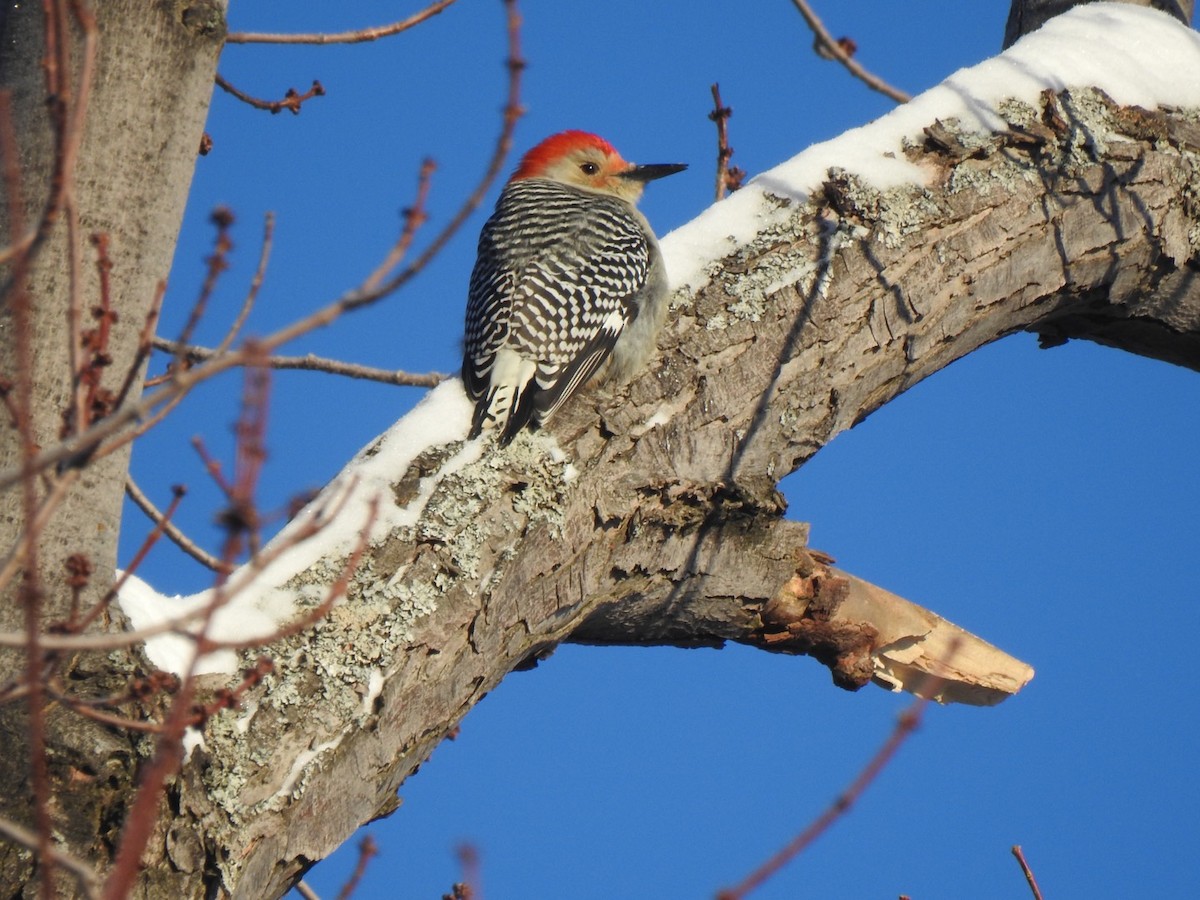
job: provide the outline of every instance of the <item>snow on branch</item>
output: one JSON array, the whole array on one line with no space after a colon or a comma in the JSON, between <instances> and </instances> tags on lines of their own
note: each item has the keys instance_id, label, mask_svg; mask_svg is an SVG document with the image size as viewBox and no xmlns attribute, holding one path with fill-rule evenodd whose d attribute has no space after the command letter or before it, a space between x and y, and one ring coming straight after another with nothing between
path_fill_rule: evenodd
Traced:
<instances>
[{"instance_id":1,"label":"snow on branch","mask_svg":"<svg viewBox=\"0 0 1200 900\"><path fill-rule=\"evenodd\" d=\"M1200 78L1179 77L1181 72L1200 72L1200 36L1163 12L1127 4L1101 2L1080 6L1060 15L998 56L951 75L945 81L871 123L811 147L790 160L749 180L741 190L664 238L662 248L674 283L697 291L707 283L713 267L761 234L785 225L790 209L780 198L803 204L820 188L832 168L846 171L880 192L903 185L926 186L932 173L906 157L905 148L922 142L925 128L937 122L951 122L960 132L984 134L1009 131L1010 125L999 110L1014 101L1036 106L1043 91L1083 87L1097 88L1123 106L1200 108Z\"/></svg>"}]
</instances>

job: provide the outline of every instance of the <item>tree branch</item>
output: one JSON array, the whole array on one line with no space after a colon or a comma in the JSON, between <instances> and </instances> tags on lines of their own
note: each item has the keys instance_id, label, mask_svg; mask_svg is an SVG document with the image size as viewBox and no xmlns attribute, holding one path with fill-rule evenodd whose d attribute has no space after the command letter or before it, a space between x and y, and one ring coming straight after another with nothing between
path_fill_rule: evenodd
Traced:
<instances>
[{"instance_id":1,"label":"tree branch","mask_svg":"<svg viewBox=\"0 0 1200 900\"><path fill-rule=\"evenodd\" d=\"M369 27L341 33L320 33L286 34L241 32L233 32L227 35L225 42L235 44L252 43L307 44L358 43L371 41L401 33L441 12L456 0L437 0L426 8L402 20L386 25Z\"/></svg>"},{"instance_id":2,"label":"tree branch","mask_svg":"<svg viewBox=\"0 0 1200 900\"><path fill-rule=\"evenodd\" d=\"M832 36L806 0L791 0L814 34L814 48L818 54L825 58L835 60L845 67L848 71L871 89L883 94L898 103L904 103L911 99L911 95L891 85L881 78L868 71L856 61L843 44Z\"/></svg>"},{"instance_id":3,"label":"tree branch","mask_svg":"<svg viewBox=\"0 0 1200 900\"><path fill-rule=\"evenodd\" d=\"M505 450L483 439L464 443L470 407L456 382L440 385L412 414L367 448L317 503L343 496L346 515L362 515L362 497L384 497L378 529L340 604L313 632L291 635L271 649L276 660L293 660L247 696L254 710L251 740L234 728L213 728L204 765L183 770L178 821L201 821L226 855L216 863L224 888L277 893L363 820L393 808L395 790L469 708L515 667L528 664L566 639L708 646L732 639L780 652L808 652L830 665L839 684L916 684L916 668L932 669L956 628L836 569L805 548L805 526L785 521L775 484L839 434L920 380L992 340L1024 329L1061 338L1089 337L1200 368L1196 290L1199 169L1187 114L1116 108L1093 91L1001 106L1008 120L991 134L967 133L935 121L903 151L924 180L881 191L854 174L834 169L811 193L769 172L717 208L730 217L752 203L754 232L693 267L703 275L679 290L653 369L627 388L606 388L567 405L545 434L521 435ZM978 679L999 652L979 641L943 674L961 682L956 699L987 703L1020 686L1030 671L1017 662L993 685ZM348 551L331 544L318 560L272 574L260 589L305 592L328 581ZM698 251L687 230L662 242L669 265ZM319 686L325 701L319 718L302 702ZM355 531L352 517L330 532Z\"/></svg>"}]
</instances>

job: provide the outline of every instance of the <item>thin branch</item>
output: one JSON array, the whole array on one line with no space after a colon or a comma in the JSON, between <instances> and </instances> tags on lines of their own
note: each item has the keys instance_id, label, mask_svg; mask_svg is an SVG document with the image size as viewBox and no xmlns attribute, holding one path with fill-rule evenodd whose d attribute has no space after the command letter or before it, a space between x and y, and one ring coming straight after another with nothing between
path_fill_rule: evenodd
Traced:
<instances>
[{"instance_id":1,"label":"thin branch","mask_svg":"<svg viewBox=\"0 0 1200 900\"><path fill-rule=\"evenodd\" d=\"M213 252L206 258L206 275L178 339L180 344L187 344L203 316L220 277L229 267L228 257L234 247L229 233L235 220L233 214L227 207L217 206L210 215L209 219L216 229Z\"/></svg>"},{"instance_id":2,"label":"thin branch","mask_svg":"<svg viewBox=\"0 0 1200 900\"><path fill-rule=\"evenodd\" d=\"M382 279L404 259L418 230L427 220L426 208L432 175L436 167L432 159L426 158L423 162L418 174L418 186L414 204L403 211L404 224L400 235L386 257L363 283L363 289L373 290Z\"/></svg>"},{"instance_id":3,"label":"thin branch","mask_svg":"<svg viewBox=\"0 0 1200 900\"><path fill-rule=\"evenodd\" d=\"M306 881L302 880L295 885L296 892L305 900L322 900L316 892Z\"/></svg>"},{"instance_id":4,"label":"thin branch","mask_svg":"<svg viewBox=\"0 0 1200 900\"><path fill-rule=\"evenodd\" d=\"M162 528L164 534L183 551L203 565L215 571L220 571L221 562L189 538L161 512L145 494L131 477L127 477L125 487L126 494L156 525Z\"/></svg>"},{"instance_id":5,"label":"thin branch","mask_svg":"<svg viewBox=\"0 0 1200 900\"><path fill-rule=\"evenodd\" d=\"M184 731L194 723L192 698L194 694L196 666L201 656L225 645L209 639L208 634L216 615L236 594L236 588L230 589L231 582L225 582L213 591L213 597L204 610L195 639L196 651L188 665L159 735L153 756L145 769L126 818L114 864L104 890L104 900L122 900L130 889L138 872L140 859L157 821L155 811L163 784L179 768ZM378 507L377 499L372 504L355 548L324 603L298 623L293 623L256 642L265 644L295 633L325 614L335 601L343 595L367 545ZM254 462L242 464L239 481L252 488L256 474ZM261 658L256 670L260 677L269 669Z\"/></svg>"},{"instance_id":6,"label":"thin branch","mask_svg":"<svg viewBox=\"0 0 1200 900\"><path fill-rule=\"evenodd\" d=\"M282 100L266 100L254 97L236 88L219 74L214 77L216 85L231 95L254 108L270 112L276 114L286 109L296 115L300 113L303 103L311 99L325 95L325 90L319 81L314 80L309 90L301 94L294 88L288 88Z\"/></svg>"},{"instance_id":7,"label":"thin branch","mask_svg":"<svg viewBox=\"0 0 1200 900\"><path fill-rule=\"evenodd\" d=\"M50 847L47 852L49 857L53 859L54 863L74 876L82 892L89 898L99 897L99 883L96 873L83 861L61 849ZM31 850L38 850L38 842L36 834L23 826L5 817L0 816L0 835Z\"/></svg>"},{"instance_id":8,"label":"thin branch","mask_svg":"<svg viewBox=\"0 0 1200 900\"><path fill-rule=\"evenodd\" d=\"M474 210L479 206L494 180L499 174L504 162L511 150L516 123L525 112L520 103L521 74L526 66L520 47L520 33L521 19L516 0L504 0L508 38L508 56L505 64L509 74L509 88L507 101L503 110L503 124L486 171L475 189L448 224L435 238L418 259L381 286L368 286L370 280L358 289L358 295L347 299L347 308L352 309L375 301L399 288L424 269L454 235Z\"/></svg>"},{"instance_id":9,"label":"thin branch","mask_svg":"<svg viewBox=\"0 0 1200 900\"><path fill-rule=\"evenodd\" d=\"M244 650L280 641L300 633L325 616L336 602L347 594L350 580L354 575L368 544L368 538L378 514L378 497L371 502L366 522L362 526L360 539L343 566L338 578L329 586L324 600L301 618L281 627L264 637L234 641L213 642L214 649Z\"/></svg>"},{"instance_id":10,"label":"thin branch","mask_svg":"<svg viewBox=\"0 0 1200 900\"><path fill-rule=\"evenodd\" d=\"M735 150L728 144L728 129L727 122L732 114L732 108L722 104L718 82L710 85L715 109L707 117L716 124L718 141L717 168L715 194L715 199L719 201L725 197L726 193L738 190L741 186L746 173L741 168L728 166Z\"/></svg>"},{"instance_id":11,"label":"thin branch","mask_svg":"<svg viewBox=\"0 0 1200 900\"><path fill-rule=\"evenodd\" d=\"M371 41L401 33L440 13L456 0L437 0L428 7L403 20L386 25L365 28L353 31L337 33L281 34L245 32L234 32L227 35L225 40L226 44L263 43L288 44L311 44L358 43Z\"/></svg>"},{"instance_id":12,"label":"thin branch","mask_svg":"<svg viewBox=\"0 0 1200 900\"><path fill-rule=\"evenodd\" d=\"M314 313L282 328L257 343L262 352L268 353L293 339L329 324L348 312L374 303L403 286L427 266L479 204L498 175L511 148L514 128L523 111L519 104L520 76L525 64L520 54L520 19L515 0L504 0L507 12L509 91L503 114L503 125L487 170L477 187L450 223L418 259L387 282L371 291L356 288ZM93 457L102 456L125 444L148 427L147 418L151 411L167 404L174 405L199 383L247 362L251 357L244 348L213 359L191 370L177 372L168 383L96 424L80 435L42 451L32 461L33 469L40 471L86 451ZM0 491L20 482L22 469L17 467L0 472Z\"/></svg>"},{"instance_id":13,"label":"thin branch","mask_svg":"<svg viewBox=\"0 0 1200 900\"><path fill-rule=\"evenodd\" d=\"M137 378L144 362L151 354L153 347L153 337L159 318L166 289L166 281L159 280L153 300L143 325L134 358L127 369L124 381L113 403L114 409L123 405L137 382Z\"/></svg>"},{"instance_id":14,"label":"thin branch","mask_svg":"<svg viewBox=\"0 0 1200 900\"><path fill-rule=\"evenodd\" d=\"M270 356L263 359L261 364L270 369L313 371L402 386L435 387L450 376L439 373L411 373L403 371L377 368L320 357L313 354L302 356ZM155 348L195 362L221 357L221 350L194 345L181 345L174 341L156 337L153 342Z\"/></svg>"},{"instance_id":15,"label":"thin branch","mask_svg":"<svg viewBox=\"0 0 1200 900\"><path fill-rule=\"evenodd\" d=\"M463 843L456 850L456 855L462 867L463 875L463 881L454 885L455 893L465 900L481 900L482 896L481 886L481 864L479 851L473 844Z\"/></svg>"},{"instance_id":16,"label":"thin branch","mask_svg":"<svg viewBox=\"0 0 1200 900\"><path fill-rule=\"evenodd\" d=\"M1017 860L1022 870L1035 900L1043 900L1043 896L1040 890L1035 877L1024 856L1023 851L1020 845L1014 845L1011 849L1012 853Z\"/></svg>"},{"instance_id":17,"label":"thin branch","mask_svg":"<svg viewBox=\"0 0 1200 900\"><path fill-rule=\"evenodd\" d=\"M350 877L343 885L337 896L337 900L349 900L357 889L371 859L378 854L378 847L372 836L368 834L359 842L359 856L354 870Z\"/></svg>"},{"instance_id":18,"label":"thin branch","mask_svg":"<svg viewBox=\"0 0 1200 900\"><path fill-rule=\"evenodd\" d=\"M919 726L924 712L932 696L937 694L937 688L931 685L924 696L918 698L900 715L890 736L847 788L834 800L832 804L794 839L733 888L720 891L716 900L740 900L762 885L809 846L835 822L846 814L894 757L900 747ZM943 663L947 666L958 647L952 646ZM934 684L942 679L930 677Z\"/></svg>"},{"instance_id":19,"label":"thin branch","mask_svg":"<svg viewBox=\"0 0 1200 900\"><path fill-rule=\"evenodd\" d=\"M32 265L73 190L74 170L83 131L96 65L98 27L89 6L82 0L69 0L71 11L82 34L78 91L73 106L69 78L69 51L63 38L67 31L65 9L60 2L46 4L46 51L43 61L47 97L53 99L48 112L55 138L54 161L50 191L39 219L25 235L10 222L10 234L18 235L10 245L0 250L0 264L6 264L18 256L25 256L27 265ZM14 284L11 277L0 286L0 294L7 294Z\"/></svg>"},{"instance_id":20,"label":"thin branch","mask_svg":"<svg viewBox=\"0 0 1200 900\"><path fill-rule=\"evenodd\" d=\"M821 56L839 61L853 75L865 83L868 87L889 97L898 103L904 103L911 99L910 95L871 73L859 64L829 32L806 0L791 0L814 34L814 48Z\"/></svg>"},{"instance_id":21,"label":"thin branch","mask_svg":"<svg viewBox=\"0 0 1200 900\"><path fill-rule=\"evenodd\" d=\"M140 859L157 821L156 809L163 783L179 769L184 732L194 721L193 697L196 687L195 679L198 661L216 645L208 638L216 616L235 596L223 572L218 574L217 586L205 608L194 638L196 646L158 736L154 753L144 770L126 817L110 876L105 886L104 900L120 900L130 891L140 866ZM264 457L263 436L268 395L265 372L252 366L247 373L241 414L237 428L235 478L232 490L227 492L242 525L229 525L225 559L231 562L234 548L246 530L253 530L249 523L256 520L254 494ZM227 226L218 223L223 233Z\"/></svg>"},{"instance_id":22,"label":"thin branch","mask_svg":"<svg viewBox=\"0 0 1200 900\"><path fill-rule=\"evenodd\" d=\"M67 259L69 284L67 317L68 323L68 364L73 380L71 404L64 412L66 428L71 432L83 430L90 424L85 386L85 380L89 367L86 357L84 343L82 287L82 243L79 238L80 225L78 208L72 192L63 199L67 229ZM100 257L97 261L97 268L100 274L102 299L107 292L107 272ZM98 256L107 250L98 248Z\"/></svg>"},{"instance_id":23,"label":"thin branch","mask_svg":"<svg viewBox=\"0 0 1200 900\"><path fill-rule=\"evenodd\" d=\"M218 353L227 351L236 338L252 310L264 280L267 266L272 248L275 223L274 213L267 212L264 219L264 229L258 264L238 313L223 339L216 349Z\"/></svg>"},{"instance_id":24,"label":"thin branch","mask_svg":"<svg viewBox=\"0 0 1200 900\"><path fill-rule=\"evenodd\" d=\"M29 758L29 775L32 797L38 894L44 900L51 900L54 894L54 861L51 856L52 826L50 811L51 784L47 759L44 687L42 680L43 653L39 644L43 590L38 556L41 532L29 526L20 535L17 543L25 564L17 589L17 599L23 609L24 678L28 687L26 735ZM40 510L36 458L38 447L34 424L33 343L34 338L33 301L27 286L32 249L17 256L10 284L11 292L4 297L10 311L15 371L10 406L19 440L19 479L23 522L34 523ZM4 179L9 190L9 219L13 234L23 232L25 213L8 91L0 94L0 152L3 156ZM48 81L55 83L66 77L55 69L59 61L54 51L67 26L65 11L59 5L46 5L47 52L44 63ZM61 157L62 123L52 114L59 128L59 152ZM65 98L54 108L61 114Z\"/></svg>"},{"instance_id":25,"label":"thin branch","mask_svg":"<svg viewBox=\"0 0 1200 900\"><path fill-rule=\"evenodd\" d=\"M181 486L176 486L174 496L171 504L166 512L147 536L129 564L125 568L116 581L99 601L80 619L72 618L72 625L78 633L86 628L100 616L119 595L121 590L129 579L137 570L164 532L164 528L178 507L185 493Z\"/></svg>"}]
</instances>

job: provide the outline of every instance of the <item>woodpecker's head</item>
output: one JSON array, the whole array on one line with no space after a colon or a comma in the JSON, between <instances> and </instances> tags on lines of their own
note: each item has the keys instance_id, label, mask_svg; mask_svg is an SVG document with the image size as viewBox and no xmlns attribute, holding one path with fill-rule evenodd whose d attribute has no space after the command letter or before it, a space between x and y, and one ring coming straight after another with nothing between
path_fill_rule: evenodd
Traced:
<instances>
[{"instance_id":1,"label":"woodpecker's head","mask_svg":"<svg viewBox=\"0 0 1200 900\"><path fill-rule=\"evenodd\" d=\"M646 182L682 171L688 167L684 164L636 165L625 161L607 141L593 134L572 129L549 137L526 153L511 180L546 178L589 190L618 197L634 204L641 196Z\"/></svg>"}]
</instances>

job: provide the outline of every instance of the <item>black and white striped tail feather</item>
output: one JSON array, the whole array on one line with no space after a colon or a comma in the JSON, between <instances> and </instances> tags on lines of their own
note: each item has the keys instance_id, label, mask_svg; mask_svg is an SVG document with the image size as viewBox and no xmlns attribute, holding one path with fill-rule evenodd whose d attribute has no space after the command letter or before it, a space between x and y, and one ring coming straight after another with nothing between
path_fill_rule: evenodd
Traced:
<instances>
[{"instance_id":1,"label":"black and white striped tail feather","mask_svg":"<svg viewBox=\"0 0 1200 900\"><path fill-rule=\"evenodd\" d=\"M500 442L507 445L520 429L531 423L534 416L538 368L536 363L507 348L500 348L481 371L472 370L470 366L464 366L464 379L468 395L476 402L469 438L476 438L485 428L500 427Z\"/></svg>"}]
</instances>

